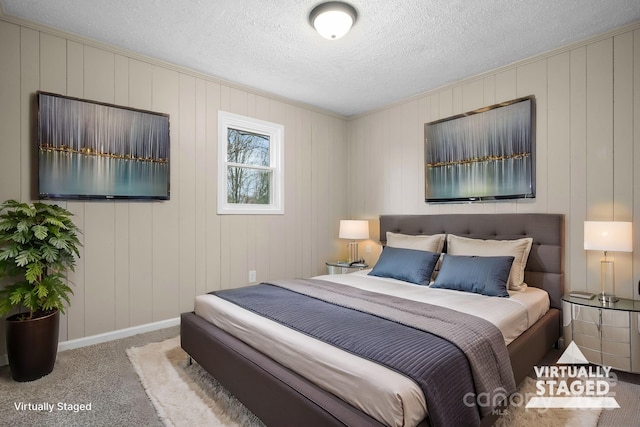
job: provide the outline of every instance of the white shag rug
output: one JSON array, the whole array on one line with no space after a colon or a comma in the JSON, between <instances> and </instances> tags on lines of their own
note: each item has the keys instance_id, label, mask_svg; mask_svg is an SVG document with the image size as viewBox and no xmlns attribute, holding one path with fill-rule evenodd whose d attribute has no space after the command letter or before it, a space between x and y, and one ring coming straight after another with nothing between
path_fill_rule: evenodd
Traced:
<instances>
[{"instance_id":1,"label":"white shag rug","mask_svg":"<svg viewBox=\"0 0 640 427\"><path fill-rule=\"evenodd\" d=\"M179 336L164 341L127 349L127 354L146 392L154 406L161 421L167 426L191 426L254 427L265 425L201 367L196 363L188 365L188 355L180 348Z\"/></svg>"},{"instance_id":2,"label":"white shag rug","mask_svg":"<svg viewBox=\"0 0 640 427\"><path fill-rule=\"evenodd\" d=\"M179 336L171 339L128 349L127 354L162 422L167 426L188 426L201 425L227 427L264 427L264 424L200 366L196 363L188 365L188 356L180 347ZM493 427L596 427L601 409L591 410L551 409L547 410L533 409L525 409L526 403L508 407L505 414L498 419ZM536 394L535 380L528 378L520 385L518 392L523 396L532 396Z\"/></svg>"}]
</instances>

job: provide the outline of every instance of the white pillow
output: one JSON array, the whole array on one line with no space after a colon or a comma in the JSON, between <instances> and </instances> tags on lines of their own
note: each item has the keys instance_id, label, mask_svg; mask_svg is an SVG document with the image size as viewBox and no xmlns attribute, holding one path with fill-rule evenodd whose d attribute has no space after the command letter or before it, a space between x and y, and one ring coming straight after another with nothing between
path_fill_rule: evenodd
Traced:
<instances>
[{"instance_id":1,"label":"white pillow","mask_svg":"<svg viewBox=\"0 0 640 427\"><path fill-rule=\"evenodd\" d=\"M391 232L387 231L386 234L387 241L386 245L391 247L427 251L437 253L441 253L443 249L446 235L445 234L427 235L409 235Z\"/></svg>"},{"instance_id":2,"label":"white pillow","mask_svg":"<svg viewBox=\"0 0 640 427\"><path fill-rule=\"evenodd\" d=\"M447 237L447 253L452 255L481 256L513 256L514 259L510 273L508 284L510 290L519 291L524 291L527 286L524 282L524 271L532 245L533 238L525 238L514 240L487 240L467 238L449 234Z\"/></svg>"}]
</instances>

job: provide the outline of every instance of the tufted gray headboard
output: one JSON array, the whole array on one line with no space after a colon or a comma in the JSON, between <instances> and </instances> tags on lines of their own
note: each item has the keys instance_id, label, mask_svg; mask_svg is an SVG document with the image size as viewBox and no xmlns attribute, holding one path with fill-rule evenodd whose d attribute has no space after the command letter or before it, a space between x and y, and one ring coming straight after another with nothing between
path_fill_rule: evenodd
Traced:
<instances>
[{"instance_id":1,"label":"tufted gray headboard","mask_svg":"<svg viewBox=\"0 0 640 427\"><path fill-rule=\"evenodd\" d=\"M528 285L544 289L549 293L551 307L562 309L561 299L564 289L564 215L560 214L447 214L425 215L380 215L380 234L381 244L386 244L386 231L411 235L444 233L479 239L509 240L532 236L533 243L525 271L525 281Z\"/></svg>"}]
</instances>

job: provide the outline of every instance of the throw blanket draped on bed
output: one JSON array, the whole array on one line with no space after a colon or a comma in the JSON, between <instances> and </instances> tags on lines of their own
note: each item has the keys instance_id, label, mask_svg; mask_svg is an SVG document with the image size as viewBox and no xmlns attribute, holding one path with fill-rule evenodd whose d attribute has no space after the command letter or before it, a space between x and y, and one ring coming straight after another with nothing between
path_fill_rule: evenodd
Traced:
<instances>
[{"instance_id":1,"label":"throw blanket draped on bed","mask_svg":"<svg viewBox=\"0 0 640 427\"><path fill-rule=\"evenodd\" d=\"M211 292L217 296L311 336L400 372L416 381L425 394L431 423L435 426L462 425L479 425L478 408L465 405L465 393L486 393L486 401L493 402L493 396L513 392L515 388L507 351L501 334L495 326L479 318L444 308L313 279L298 280L276 282L231 290ZM479 409L484 417L492 409L484 407Z\"/></svg>"}]
</instances>

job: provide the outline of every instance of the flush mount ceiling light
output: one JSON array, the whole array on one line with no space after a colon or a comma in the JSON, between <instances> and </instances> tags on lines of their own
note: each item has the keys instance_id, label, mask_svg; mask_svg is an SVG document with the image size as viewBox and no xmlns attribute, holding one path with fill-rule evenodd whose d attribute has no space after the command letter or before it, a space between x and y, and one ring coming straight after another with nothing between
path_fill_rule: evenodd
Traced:
<instances>
[{"instance_id":1,"label":"flush mount ceiling light","mask_svg":"<svg viewBox=\"0 0 640 427\"><path fill-rule=\"evenodd\" d=\"M345 35L356 21L357 13L355 9L350 5L342 2L327 2L316 6L311 12L309 18L311 25L324 37L331 40L335 40L340 38Z\"/></svg>"}]
</instances>

